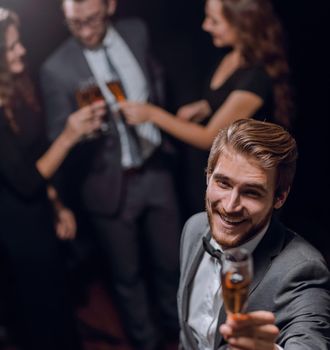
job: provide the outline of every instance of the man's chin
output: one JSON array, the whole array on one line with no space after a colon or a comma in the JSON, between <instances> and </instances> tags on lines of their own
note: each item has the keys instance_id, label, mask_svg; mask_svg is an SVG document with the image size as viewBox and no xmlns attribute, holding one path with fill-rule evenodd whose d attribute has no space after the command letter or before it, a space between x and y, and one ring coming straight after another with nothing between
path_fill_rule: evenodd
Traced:
<instances>
[{"instance_id":1,"label":"man's chin","mask_svg":"<svg viewBox=\"0 0 330 350\"><path fill-rule=\"evenodd\" d=\"M216 217L218 218L213 218L211 228L212 226L212 235L219 245L220 244L223 248L232 248L241 244L248 238L250 229L249 221L245 220L239 223L235 224L230 224L222 220L220 216Z\"/></svg>"},{"instance_id":2,"label":"man's chin","mask_svg":"<svg viewBox=\"0 0 330 350\"><path fill-rule=\"evenodd\" d=\"M238 232L226 232L213 229L212 232L212 236L217 243L223 248L225 249L232 248L238 246L241 242L244 236L242 233Z\"/></svg>"},{"instance_id":3,"label":"man's chin","mask_svg":"<svg viewBox=\"0 0 330 350\"><path fill-rule=\"evenodd\" d=\"M97 49L99 46L99 44L92 44L86 43L82 43L82 44L86 49L93 50Z\"/></svg>"},{"instance_id":4,"label":"man's chin","mask_svg":"<svg viewBox=\"0 0 330 350\"><path fill-rule=\"evenodd\" d=\"M94 50L98 48L101 44L101 42L99 41L95 41L97 40L91 41L93 40L89 41L79 40L81 45L86 48L92 50Z\"/></svg>"}]
</instances>

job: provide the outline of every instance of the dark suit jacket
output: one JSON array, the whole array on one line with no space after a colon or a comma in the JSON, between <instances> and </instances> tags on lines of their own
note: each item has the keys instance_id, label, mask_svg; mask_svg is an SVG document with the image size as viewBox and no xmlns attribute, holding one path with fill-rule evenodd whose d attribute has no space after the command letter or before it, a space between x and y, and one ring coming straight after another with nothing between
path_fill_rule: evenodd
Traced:
<instances>
[{"instance_id":1,"label":"dark suit jacket","mask_svg":"<svg viewBox=\"0 0 330 350\"><path fill-rule=\"evenodd\" d=\"M277 221L273 219L267 232L253 254L254 262L254 277L250 292L247 311L266 310L273 312L276 318L276 324L280 330L280 334L276 343L286 350L300 350L304 349L323 350L330 349L330 279L329 272L323 259L319 252L297 234L289 230ZM211 237L206 213L199 213L189 219L184 228L181 243L181 271L180 284L178 292L178 305L181 330L181 345L186 350L198 349L196 341L190 328L187 323L188 315L189 297L191 284L203 254L202 240L203 236ZM218 331L215 341L215 349L223 348L225 343ZM219 316L218 326L224 322L226 317L223 307Z\"/></svg>"},{"instance_id":2,"label":"dark suit jacket","mask_svg":"<svg viewBox=\"0 0 330 350\"><path fill-rule=\"evenodd\" d=\"M114 214L118 208L121 196L122 186L121 152L118 131L110 115L112 123L110 136L102 137L95 140L79 144L66 160L63 166L65 171L66 189L62 192L70 193L75 197L80 195L81 199L88 210L105 214ZM80 82L93 76L83 54L81 45L73 38L68 38L47 60L41 69L41 84L48 121L48 131L51 139L56 138L63 128L69 114L77 109L75 94ZM127 19L116 22L114 26L123 38L134 55L144 74L149 85L151 93L150 100L155 103L162 104L163 100L162 79L160 68L150 56L148 34L144 25L139 19ZM74 189L78 190L80 188L81 192L73 193Z\"/></svg>"}]
</instances>

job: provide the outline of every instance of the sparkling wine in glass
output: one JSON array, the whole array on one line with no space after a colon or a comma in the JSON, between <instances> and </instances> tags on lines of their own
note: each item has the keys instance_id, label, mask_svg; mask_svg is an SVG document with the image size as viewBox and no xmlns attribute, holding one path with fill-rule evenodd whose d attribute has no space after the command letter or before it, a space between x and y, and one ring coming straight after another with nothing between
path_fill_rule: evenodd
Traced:
<instances>
[{"instance_id":1,"label":"sparkling wine in glass","mask_svg":"<svg viewBox=\"0 0 330 350\"><path fill-rule=\"evenodd\" d=\"M94 78L90 78L80 83L78 88L75 93L75 95L78 107L81 108L101 100L105 100L101 90L97 84ZM100 130L94 132L86 137L88 139L92 139L97 137L101 134L108 134L110 129L109 121L105 117L100 127Z\"/></svg>"},{"instance_id":2,"label":"sparkling wine in glass","mask_svg":"<svg viewBox=\"0 0 330 350\"><path fill-rule=\"evenodd\" d=\"M120 102L125 101L126 97L121 84L119 80L114 80L106 83L106 84L108 88L115 98L117 102Z\"/></svg>"},{"instance_id":3,"label":"sparkling wine in glass","mask_svg":"<svg viewBox=\"0 0 330 350\"><path fill-rule=\"evenodd\" d=\"M222 294L225 307L227 314L233 314L235 315L243 313L246 307L250 284L253 278L253 264L251 254L246 249L240 248L234 248L224 251L222 258L221 280L222 290Z\"/></svg>"},{"instance_id":4,"label":"sparkling wine in glass","mask_svg":"<svg viewBox=\"0 0 330 350\"><path fill-rule=\"evenodd\" d=\"M106 85L111 93L114 97L116 102L112 104L111 109L112 112L115 117L123 121L124 125L126 122L121 111L120 111L118 103L125 101L126 99L125 93L122 86L121 82L117 79L118 80L109 80L106 84Z\"/></svg>"},{"instance_id":5,"label":"sparkling wine in glass","mask_svg":"<svg viewBox=\"0 0 330 350\"><path fill-rule=\"evenodd\" d=\"M100 100L104 100L104 98L100 89L96 83L93 79L88 79L88 80L81 83L76 91L75 96L76 94L76 100L79 107L80 108L84 107L93 103Z\"/></svg>"}]
</instances>

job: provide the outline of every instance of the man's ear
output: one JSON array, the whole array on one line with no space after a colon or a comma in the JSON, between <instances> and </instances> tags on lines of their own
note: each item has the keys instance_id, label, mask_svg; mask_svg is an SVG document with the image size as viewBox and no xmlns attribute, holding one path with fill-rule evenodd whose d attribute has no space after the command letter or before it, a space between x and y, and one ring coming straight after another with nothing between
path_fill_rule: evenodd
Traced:
<instances>
[{"instance_id":1,"label":"man's ear","mask_svg":"<svg viewBox=\"0 0 330 350\"><path fill-rule=\"evenodd\" d=\"M290 191L290 188L287 189L287 190L275 196L274 201L274 208L276 209L280 209L284 204L287 198Z\"/></svg>"},{"instance_id":2,"label":"man's ear","mask_svg":"<svg viewBox=\"0 0 330 350\"><path fill-rule=\"evenodd\" d=\"M108 0L108 5L107 12L109 16L115 15L114 14L116 10L117 4L117 0Z\"/></svg>"}]
</instances>

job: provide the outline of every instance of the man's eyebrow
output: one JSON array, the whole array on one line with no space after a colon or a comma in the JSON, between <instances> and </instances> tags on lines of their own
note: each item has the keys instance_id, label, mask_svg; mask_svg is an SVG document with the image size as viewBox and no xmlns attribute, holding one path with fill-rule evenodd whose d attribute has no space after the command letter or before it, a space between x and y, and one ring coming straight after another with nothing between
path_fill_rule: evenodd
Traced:
<instances>
[{"instance_id":1,"label":"man's eyebrow","mask_svg":"<svg viewBox=\"0 0 330 350\"><path fill-rule=\"evenodd\" d=\"M101 12L99 9L98 11L90 14L86 17L83 19L81 19L75 16L70 17L70 19L68 16L67 20L72 21L80 21L80 20L84 21L94 17L100 14Z\"/></svg>"},{"instance_id":2,"label":"man's eyebrow","mask_svg":"<svg viewBox=\"0 0 330 350\"><path fill-rule=\"evenodd\" d=\"M223 181L230 181L230 178L226 176L223 174L219 173L215 173L214 175L213 173L213 178L218 181L220 180Z\"/></svg>"},{"instance_id":3,"label":"man's eyebrow","mask_svg":"<svg viewBox=\"0 0 330 350\"><path fill-rule=\"evenodd\" d=\"M266 187L258 183L251 182L253 183L246 183L244 186L245 189L250 189L259 191L263 194L266 194L267 192L267 191Z\"/></svg>"},{"instance_id":4,"label":"man's eyebrow","mask_svg":"<svg viewBox=\"0 0 330 350\"><path fill-rule=\"evenodd\" d=\"M267 188L261 184L260 183L252 182L246 182L243 187L246 189L251 189L259 191L266 195L267 192ZM219 181L221 181L231 183L232 181L230 178L225 175L221 173L215 173L213 176L214 180Z\"/></svg>"}]
</instances>

